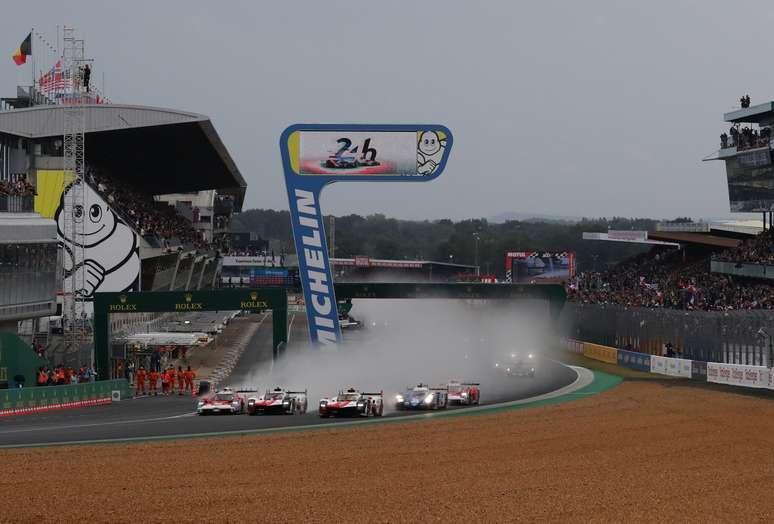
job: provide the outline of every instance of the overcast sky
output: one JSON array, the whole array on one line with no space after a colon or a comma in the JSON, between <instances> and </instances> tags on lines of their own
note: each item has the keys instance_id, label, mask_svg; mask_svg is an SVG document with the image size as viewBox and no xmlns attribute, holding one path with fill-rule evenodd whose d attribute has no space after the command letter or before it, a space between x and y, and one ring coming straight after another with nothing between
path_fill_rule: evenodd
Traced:
<instances>
[{"instance_id":1,"label":"overcast sky","mask_svg":"<svg viewBox=\"0 0 774 524\"><path fill-rule=\"evenodd\" d=\"M379 212L402 218L489 217L505 211L590 216L719 216L729 214L724 165L700 160L713 151L724 128L722 113L738 105L738 97L749 91L753 104L774 98L774 70L771 66L771 28L774 24L774 2L750 0L741 4L729 1L511 1L335 2L182 1L68 2L19 2L4 6L0 34L8 56L0 76L0 93L12 96L16 83L29 83L29 66L16 67L9 57L31 26L55 42L57 23L76 26L95 62L93 78L99 86L105 72L107 94L114 102L176 108L209 115L249 185L245 207L287 208L277 138L287 125L298 122L441 123L452 129L456 141L446 170L440 179L426 184L338 184L325 189L324 210L336 214Z\"/></svg>"}]
</instances>

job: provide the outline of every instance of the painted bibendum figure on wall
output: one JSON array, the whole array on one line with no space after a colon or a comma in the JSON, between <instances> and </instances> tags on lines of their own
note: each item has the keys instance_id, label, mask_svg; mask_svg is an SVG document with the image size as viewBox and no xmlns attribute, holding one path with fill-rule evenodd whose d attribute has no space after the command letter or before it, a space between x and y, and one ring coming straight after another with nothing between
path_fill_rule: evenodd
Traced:
<instances>
[{"instance_id":1,"label":"painted bibendum figure on wall","mask_svg":"<svg viewBox=\"0 0 774 524\"><path fill-rule=\"evenodd\" d=\"M63 193L55 215L59 240L63 248L62 254L63 258L62 262L67 273L62 288L66 290L72 289L72 284L66 280L75 278L75 293L84 298L91 299L96 291L138 291L140 268L139 245L137 235L112 210L96 191L87 184L83 184L84 204L72 206L71 201L66 195L75 187L71 183ZM75 234L67 224L64 217L71 212L72 220L78 224L76 238L69 238Z\"/></svg>"}]
</instances>

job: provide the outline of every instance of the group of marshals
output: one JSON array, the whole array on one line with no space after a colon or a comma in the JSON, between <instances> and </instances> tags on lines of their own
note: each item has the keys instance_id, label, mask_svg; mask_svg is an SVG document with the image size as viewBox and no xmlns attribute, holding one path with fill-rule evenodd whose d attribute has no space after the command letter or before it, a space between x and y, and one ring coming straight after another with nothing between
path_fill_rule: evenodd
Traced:
<instances>
[{"instance_id":1,"label":"group of marshals","mask_svg":"<svg viewBox=\"0 0 774 524\"><path fill-rule=\"evenodd\" d=\"M172 365L167 369L160 372L155 370L147 371L144 366L140 366L136 374L136 395L146 394L146 380L148 385L147 392L148 395L158 395L158 385L161 384L161 391L162 395L170 395L175 393L175 384L177 381L177 389L178 395L183 395L184 393L193 394L193 381L196 375L189 365L185 371L179 365L176 371Z\"/></svg>"}]
</instances>

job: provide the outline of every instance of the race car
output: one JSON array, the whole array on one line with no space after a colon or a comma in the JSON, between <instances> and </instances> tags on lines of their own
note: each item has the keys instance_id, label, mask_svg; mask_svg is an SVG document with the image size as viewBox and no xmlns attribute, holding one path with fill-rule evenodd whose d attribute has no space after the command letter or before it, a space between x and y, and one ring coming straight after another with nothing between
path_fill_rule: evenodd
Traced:
<instances>
[{"instance_id":1,"label":"race car","mask_svg":"<svg viewBox=\"0 0 774 524\"><path fill-rule=\"evenodd\" d=\"M348 315L339 315L339 325L342 330L350 330L359 329L363 326L362 322L355 319Z\"/></svg>"},{"instance_id":2,"label":"race car","mask_svg":"<svg viewBox=\"0 0 774 524\"><path fill-rule=\"evenodd\" d=\"M199 400L197 407L197 412L200 415L217 414L225 413L226 414L239 414L244 412L245 404L245 399L242 393L227 387L217 391L213 396Z\"/></svg>"},{"instance_id":3,"label":"race car","mask_svg":"<svg viewBox=\"0 0 774 524\"><path fill-rule=\"evenodd\" d=\"M419 383L416 387L408 387L405 393L396 395L395 402L395 408L399 410L444 409L448 406L448 391L445 387L431 388L424 384Z\"/></svg>"},{"instance_id":4,"label":"race car","mask_svg":"<svg viewBox=\"0 0 774 524\"><path fill-rule=\"evenodd\" d=\"M501 362L499 361L495 363L495 368L501 372L508 376L525 376L534 377L536 372L536 367L537 363L534 352L513 352Z\"/></svg>"},{"instance_id":5,"label":"race car","mask_svg":"<svg viewBox=\"0 0 774 524\"><path fill-rule=\"evenodd\" d=\"M272 390L267 390L262 396L252 396L247 399L247 411L249 415L270 414L304 414L307 410L307 391L290 391L277 387Z\"/></svg>"},{"instance_id":6,"label":"race car","mask_svg":"<svg viewBox=\"0 0 774 524\"><path fill-rule=\"evenodd\" d=\"M453 380L447 384L448 394L448 403L453 404L468 405L479 404L480 398L480 394L479 383L465 383Z\"/></svg>"},{"instance_id":7,"label":"race car","mask_svg":"<svg viewBox=\"0 0 774 524\"><path fill-rule=\"evenodd\" d=\"M353 156L342 156L330 155L325 163L325 168L336 169L340 169L355 168L359 166L358 160Z\"/></svg>"},{"instance_id":8,"label":"race car","mask_svg":"<svg viewBox=\"0 0 774 524\"><path fill-rule=\"evenodd\" d=\"M340 390L336 397L324 398L320 399L318 412L320 417L355 416L360 416L367 417L371 415L376 416L382 416L383 412L383 392L374 393L362 392L350 387L345 390Z\"/></svg>"}]
</instances>

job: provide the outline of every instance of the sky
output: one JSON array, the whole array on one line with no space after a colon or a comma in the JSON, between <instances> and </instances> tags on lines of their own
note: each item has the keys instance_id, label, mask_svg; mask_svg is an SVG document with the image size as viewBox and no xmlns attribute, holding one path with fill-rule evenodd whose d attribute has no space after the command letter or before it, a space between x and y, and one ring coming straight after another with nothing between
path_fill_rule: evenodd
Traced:
<instances>
[{"instance_id":1,"label":"sky","mask_svg":"<svg viewBox=\"0 0 774 524\"><path fill-rule=\"evenodd\" d=\"M338 183L325 189L322 199L324 211L338 215L382 213L393 217L417 219L488 217L507 212L574 216L717 217L729 215L724 164L700 160L717 149L719 133L727 129L721 116L739 105L739 97L749 92L753 104L774 99L774 69L770 64L770 34L774 19L774 3L770 1L658 0L647 2L596 1L489 1L441 0L373 2L176 1L69 2L15 2L4 7L0 24L0 42L9 57L0 66L0 94L14 95L16 83L30 83L30 66L14 66L10 56L32 26L54 44L58 25L75 26L94 62L92 77L114 102L165 107L207 114L211 119L248 184L245 208L288 208L278 146L280 132L292 123L441 123L453 130L455 141L446 170L437 180L423 184L389 183Z\"/></svg>"}]
</instances>

